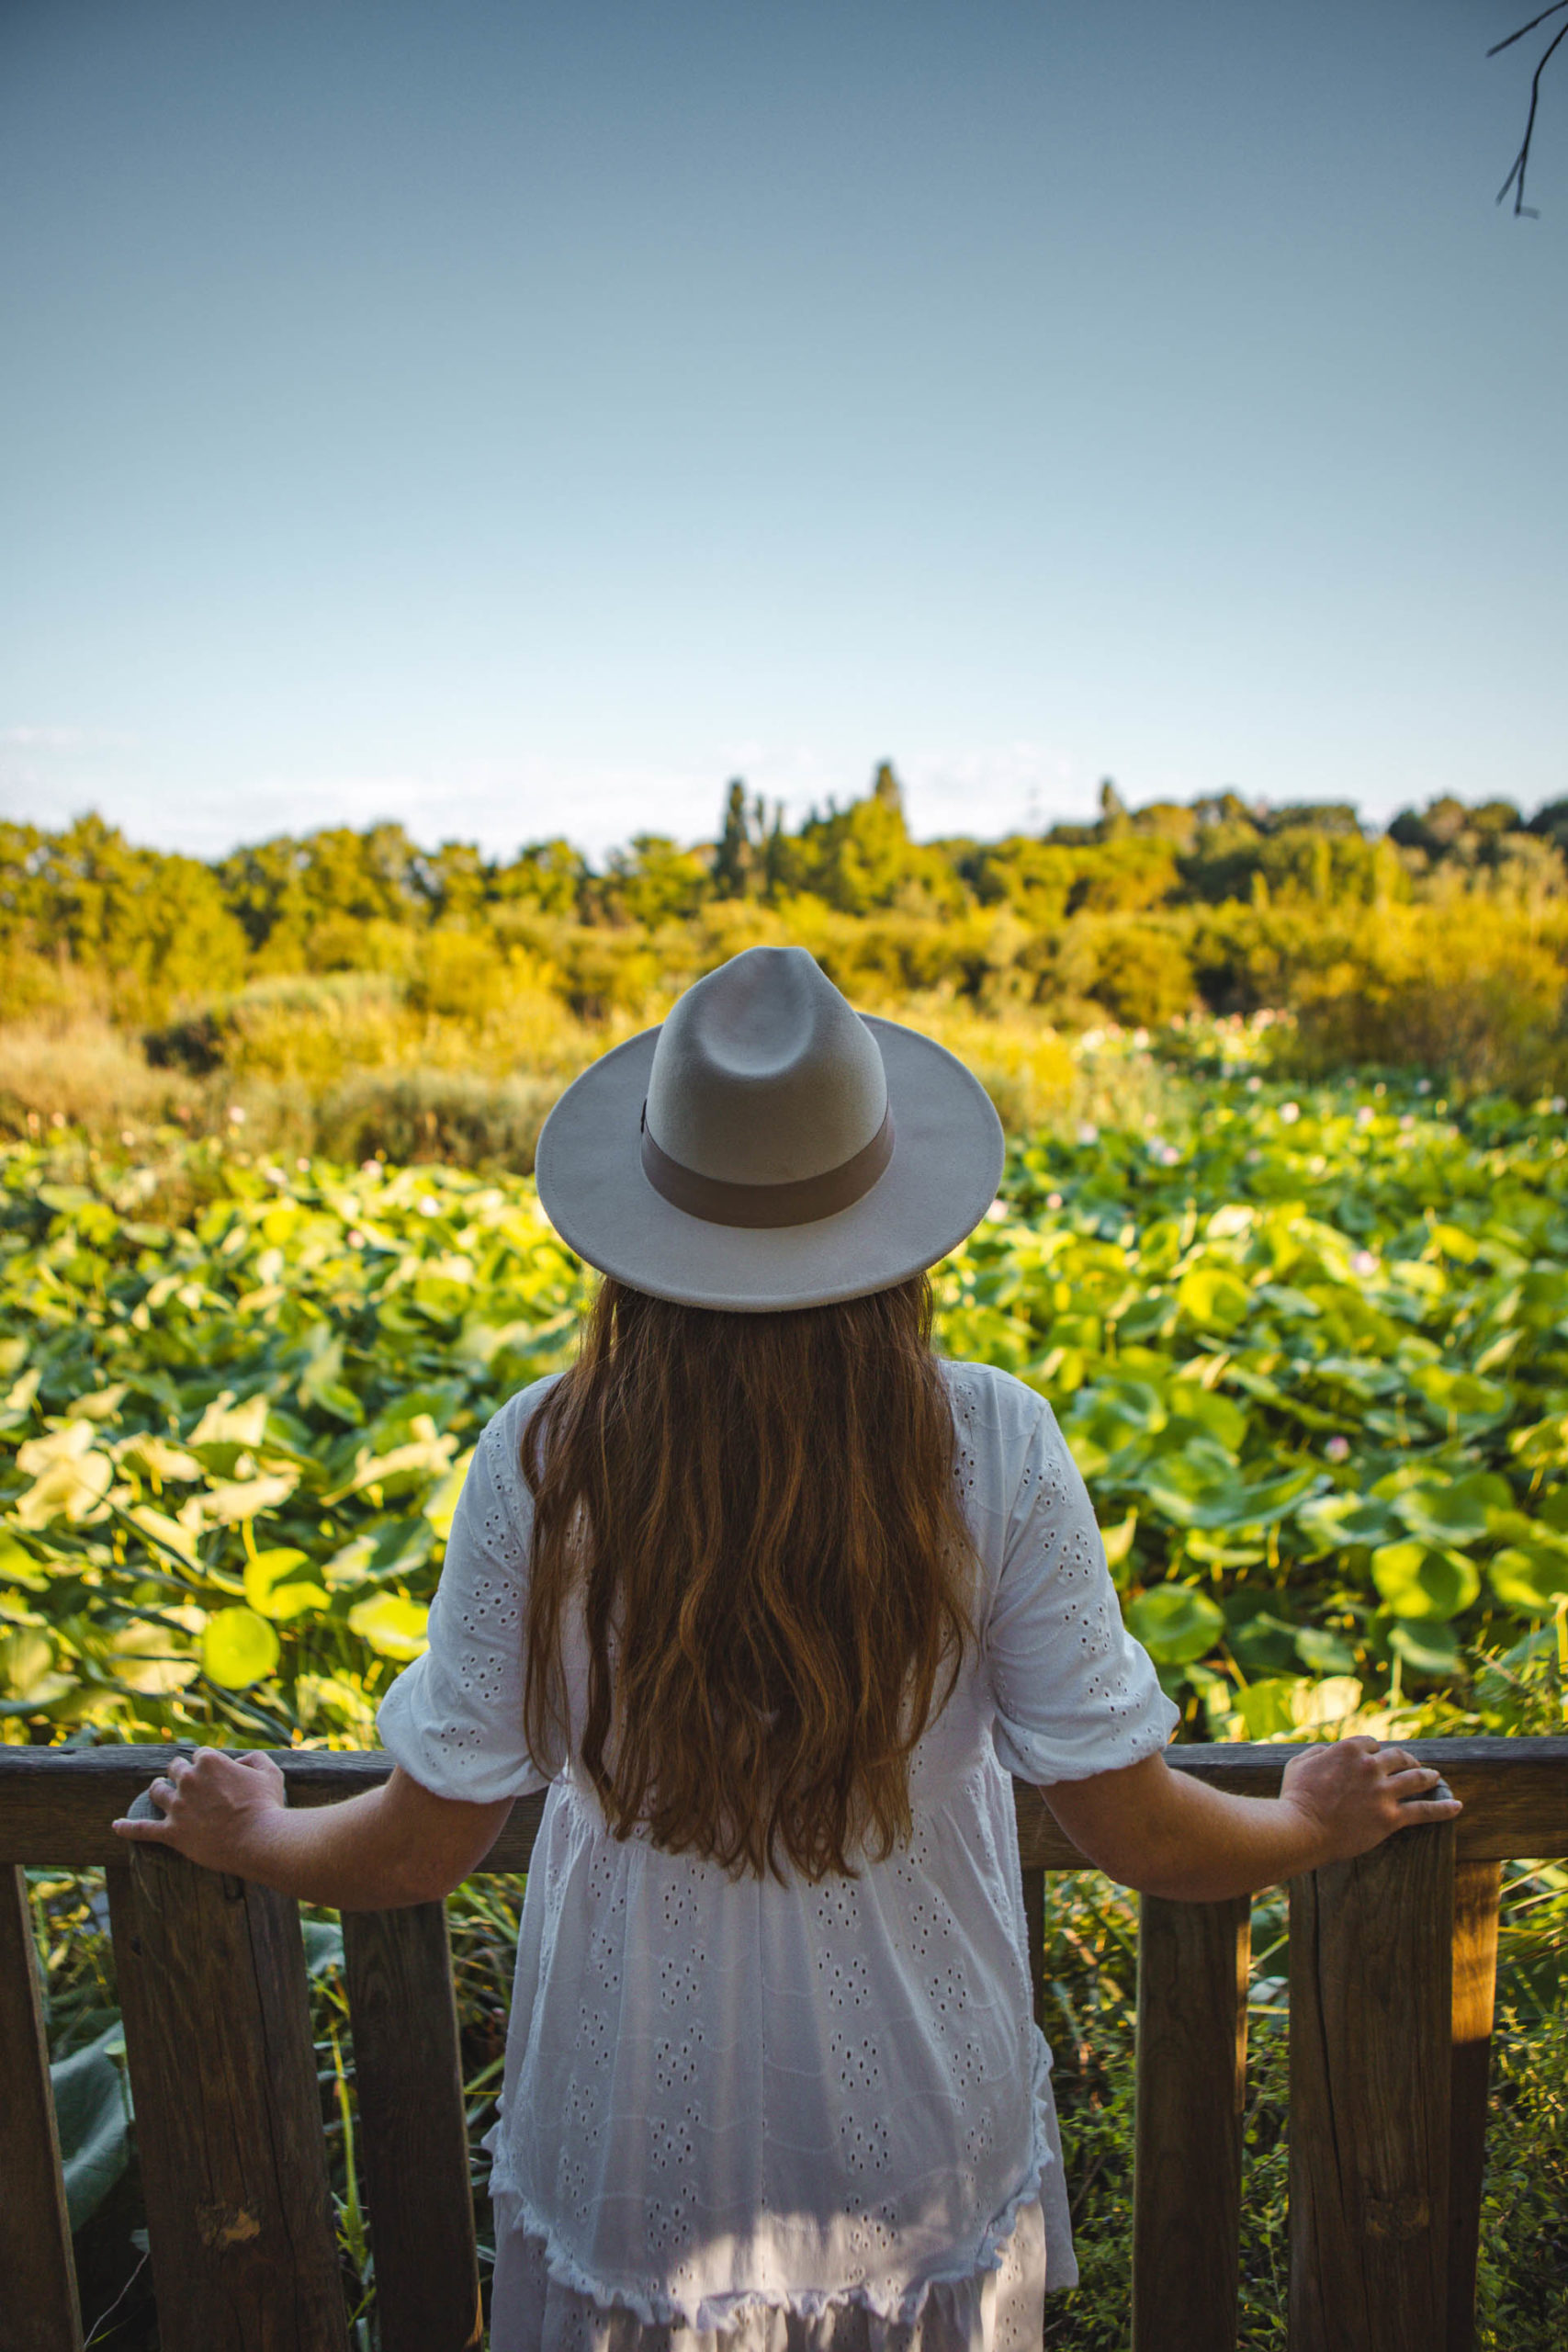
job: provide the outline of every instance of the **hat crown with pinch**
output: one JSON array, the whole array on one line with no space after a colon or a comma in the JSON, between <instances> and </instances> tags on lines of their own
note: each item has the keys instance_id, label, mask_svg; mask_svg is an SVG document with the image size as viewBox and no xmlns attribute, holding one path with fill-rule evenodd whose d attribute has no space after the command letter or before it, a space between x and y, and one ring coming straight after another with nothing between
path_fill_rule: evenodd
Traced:
<instances>
[{"instance_id":1,"label":"hat crown with pinch","mask_svg":"<svg viewBox=\"0 0 1568 2352\"><path fill-rule=\"evenodd\" d=\"M868 1027L804 948L760 946L744 952L695 983L676 1003L660 1031L648 1081L645 1130L661 1157L697 1176L723 1184L773 1186L827 1177L874 1147L888 1125L887 1082L881 1050Z\"/></svg>"}]
</instances>

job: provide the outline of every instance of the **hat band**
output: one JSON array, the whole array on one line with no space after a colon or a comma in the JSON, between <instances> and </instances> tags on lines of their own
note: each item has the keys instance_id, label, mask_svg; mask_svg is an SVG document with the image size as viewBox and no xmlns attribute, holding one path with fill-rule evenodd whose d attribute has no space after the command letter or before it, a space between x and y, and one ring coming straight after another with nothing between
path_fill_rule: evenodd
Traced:
<instances>
[{"instance_id":1,"label":"hat band","mask_svg":"<svg viewBox=\"0 0 1568 2352\"><path fill-rule=\"evenodd\" d=\"M883 1174L892 1157L895 1137L890 1106L869 1143L840 1165L808 1178L775 1183L739 1182L705 1176L669 1157L657 1144L648 1126L644 1102L640 1139L641 1165L649 1182L660 1195L683 1213L716 1224L759 1228L807 1225L838 1213L862 1198Z\"/></svg>"}]
</instances>

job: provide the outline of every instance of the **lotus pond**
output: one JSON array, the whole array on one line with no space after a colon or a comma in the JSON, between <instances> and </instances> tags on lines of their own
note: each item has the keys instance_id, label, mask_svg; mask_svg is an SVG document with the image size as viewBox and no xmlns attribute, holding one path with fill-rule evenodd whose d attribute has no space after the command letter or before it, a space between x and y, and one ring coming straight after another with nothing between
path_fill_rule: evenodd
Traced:
<instances>
[{"instance_id":1,"label":"lotus pond","mask_svg":"<svg viewBox=\"0 0 1568 2352\"><path fill-rule=\"evenodd\" d=\"M1008 1367L1051 1397L1094 1496L1126 1614L1184 1708L1183 1737L1562 1728L1568 1668L1568 1124L1559 1104L1448 1106L1410 1084L1345 1081L1296 1093L1240 1072L1179 1085L1162 1123L1039 1139L1011 1150L1001 1197L973 1239L934 1274L942 1348ZM35 1742L165 1739L367 1746L385 1683L419 1650L446 1532L476 1434L508 1393L568 1360L586 1277L542 1217L531 1184L442 1169L289 1163L171 1141L164 1158L133 1163L66 1141L0 1153L0 1738ZM1562 1967L1568 1872L1520 1868L1508 1889L1483 2343L1546 2346L1568 2324L1568 2261L1540 2261L1568 2207ZM1125 2263L1133 1906L1091 1878L1057 1883L1048 1928L1064 2114L1088 2259L1084 2289L1051 2307L1064 2343L1114 2346ZM33 1873L57 2052L83 2227L130 2233L111 1963L94 1884ZM1282 2343L1281 1902L1258 1905L1244 2342ZM491 2113L515 1923L515 1890L487 1881L451 1906L475 2132ZM353 2165L352 2073L332 1922L311 1924L324 2091L359 2341L374 2343L373 2275ZM99 2340L142 2343L132 2290Z\"/></svg>"}]
</instances>

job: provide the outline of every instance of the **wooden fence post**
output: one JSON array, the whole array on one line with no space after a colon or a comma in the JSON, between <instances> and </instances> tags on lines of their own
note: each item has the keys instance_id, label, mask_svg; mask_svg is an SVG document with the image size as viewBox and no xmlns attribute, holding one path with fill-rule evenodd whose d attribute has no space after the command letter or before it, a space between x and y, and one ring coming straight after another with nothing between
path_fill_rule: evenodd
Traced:
<instances>
[{"instance_id":1,"label":"wooden fence post","mask_svg":"<svg viewBox=\"0 0 1568 2352\"><path fill-rule=\"evenodd\" d=\"M82 2352L81 2320L25 1873L16 1866L0 1871L0 2081L5 2087L0 2102L0 2352Z\"/></svg>"},{"instance_id":2,"label":"wooden fence post","mask_svg":"<svg viewBox=\"0 0 1568 2352\"><path fill-rule=\"evenodd\" d=\"M1132 2334L1133 2352L1234 2352L1237 2324L1242 2109L1245 2086L1250 1904L1247 1898L1215 1903L1180 1903L1145 1896L1142 1902L1138 1962Z\"/></svg>"},{"instance_id":3,"label":"wooden fence post","mask_svg":"<svg viewBox=\"0 0 1568 2352\"><path fill-rule=\"evenodd\" d=\"M1454 1830L1444 1824L1403 1830L1366 1855L1299 1879L1291 1887L1290 2046L1290 2352L1434 2352L1445 2343L1448 2296Z\"/></svg>"},{"instance_id":4,"label":"wooden fence post","mask_svg":"<svg viewBox=\"0 0 1568 2352\"><path fill-rule=\"evenodd\" d=\"M163 2352L345 2352L347 2330L329 2190L304 1955L296 1904L262 1888L198 1868L168 1849L133 1846L128 1867L108 1871L112 1924Z\"/></svg>"},{"instance_id":5,"label":"wooden fence post","mask_svg":"<svg viewBox=\"0 0 1568 2352\"><path fill-rule=\"evenodd\" d=\"M1445 2352L1473 2352L1476 2280L1488 2102L1490 2050L1494 2013L1501 1883L1501 1863L1486 1860L1461 1862L1456 1868L1453 1928L1448 2320Z\"/></svg>"},{"instance_id":6,"label":"wooden fence post","mask_svg":"<svg viewBox=\"0 0 1568 2352\"><path fill-rule=\"evenodd\" d=\"M343 1928L382 2352L477 2352L482 2339L479 2276L456 2007L445 1904L434 1902L392 1911L342 1914Z\"/></svg>"}]
</instances>

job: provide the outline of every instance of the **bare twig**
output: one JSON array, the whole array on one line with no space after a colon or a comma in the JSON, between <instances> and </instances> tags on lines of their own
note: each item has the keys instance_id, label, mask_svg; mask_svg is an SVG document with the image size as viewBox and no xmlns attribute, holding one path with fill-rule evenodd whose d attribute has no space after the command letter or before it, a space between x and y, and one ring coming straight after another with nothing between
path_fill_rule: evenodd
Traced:
<instances>
[{"instance_id":1,"label":"bare twig","mask_svg":"<svg viewBox=\"0 0 1568 2352\"><path fill-rule=\"evenodd\" d=\"M1490 49L1485 54L1489 57L1495 56L1521 39L1552 16L1561 13L1568 5L1568 0L1552 0L1552 5Z\"/></svg>"},{"instance_id":2,"label":"bare twig","mask_svg":"<svg viewBox=\"0 0 1568 2352\"><path fill-rule=\"evenodd\" d=\"M1515 189L1515 217L1540 217L1534 209L1524 205L1525 181L1536 119L1542 73L1555 51L1568 37L1568 23L1558 29L1539 60L1532 78L1527 121L1521 144L1512 167L1496 198L1498 204L1506 198L1511 187ZM1488 51L1487 57L1495 56L1548 20L1568 9L1568 0L1553 0L1551 5Z\"/></svg>"}]
</instances>

